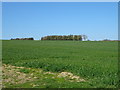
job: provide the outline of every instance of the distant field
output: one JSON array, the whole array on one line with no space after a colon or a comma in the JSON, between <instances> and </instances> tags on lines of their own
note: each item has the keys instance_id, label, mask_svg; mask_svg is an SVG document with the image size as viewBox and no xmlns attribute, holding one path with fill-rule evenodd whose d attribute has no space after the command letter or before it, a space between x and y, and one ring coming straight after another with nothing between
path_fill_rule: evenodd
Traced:
<instances>
[{"instance_id":1,"label":"distant field","mask_svg":"<svg viewBox=\"0 0 120 90\"><path fill-rule=\"evenodd\" d=\"M53 80L45 79L41 81L37 82L38 84L42 82L46 83L46 84L45 88L49 87L50 88L56 88L58 87L63 88L61 87L73 88L77 87L88 88L113 88L117 87L117 83L118 77L117 79L118 67L118 42L116 41L67 41L39 41L15 40L4 40L3 43L2 60L3 64L7 64L22 67L38 69L43 69L44 72L48 72L48 71L56 73L65 72L70 72L85 79L88 82L65 82L64 80L60 80L57 83L57 79ZM21 87L25 87L23 84Z\"/></svg>"}]
</instances>

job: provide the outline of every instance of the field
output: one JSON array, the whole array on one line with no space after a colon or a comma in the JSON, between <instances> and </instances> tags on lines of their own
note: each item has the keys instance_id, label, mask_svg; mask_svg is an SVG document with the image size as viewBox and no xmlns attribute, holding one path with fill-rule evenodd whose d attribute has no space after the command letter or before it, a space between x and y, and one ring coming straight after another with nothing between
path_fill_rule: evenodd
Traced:
<instances>
[{"instance_id":1,"label":"field","mask_svg":"<svg viewBox=\"0 0 120 90\"><path fill-rule=\"evenodd\" d=\"M118 75L117 77L118 69L118 42L114 41L42 41L16 40L3 40L2 45L3 43L2 57L2 61L4 66L8 71L9 72L12 67L14 67L14 71L17 67L19 68L15 70L17 70L23 74L29 75L34 74L34 75L37 79L32 80L24 81L24 83L18 83L14 84L11 82L4 81L8 79L7 75L2 77L4 82L3 83L4 87L11 87L13 88L18 87L22 87L33 88L31 87L38 88L116 88L118 84ZM70 75L75 76L76 76L76 78L70 78ZM65 75L67 76L57 77L62 74L61 73ZM77 81L77 77L79 78L79 81ZM11 78L12 76L14 74L11 74Z\"/></svg>"}]
</instances>

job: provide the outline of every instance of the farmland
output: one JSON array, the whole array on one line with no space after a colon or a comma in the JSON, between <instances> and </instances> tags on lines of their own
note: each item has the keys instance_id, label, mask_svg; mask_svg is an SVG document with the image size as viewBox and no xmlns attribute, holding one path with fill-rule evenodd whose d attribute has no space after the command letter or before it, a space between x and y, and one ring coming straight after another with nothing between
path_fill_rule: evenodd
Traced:
<instances>
[{"instance_id":1,"label":"farmland","mask_svg":"<svg viewBox=\"0 0 120 90\"><path fill-rule=\"evenodd\" d=\"M30 81L23 84L10 85L9 83L2 83L5 84L7 88L8 87L24 87L31 88L30 83L34 83L33 84L37 83L38 86L35 87L40 88L116 88L118 84L118 75L117 77L118 69L118 42L116 41L39 41L35 40L37 41L20 40L22 41L16 40L3 40L2 44L3 44L2 56L2 60L3 64L8 65L16 66L17 67L32 68L30 72L35 73L36 77L40 77L43 79L38 79L34 81ZM42 73L41 74L35 71L39 71L38 69L42 70L44 73L47 72L55 73L55 75L57 75L62 72L69 72L85 80L85 82L69 82L69 80L65 80L64 78L59 78L55 76L57 78L52 79L53 76L48 75L47 76ZM29 70L25 69L27 70L20 70L24 73L29 72ZM44 77L44 76L48 78L44 78ZM43 85L40 83L44 83Z\"/></svg>"}]
</instances>

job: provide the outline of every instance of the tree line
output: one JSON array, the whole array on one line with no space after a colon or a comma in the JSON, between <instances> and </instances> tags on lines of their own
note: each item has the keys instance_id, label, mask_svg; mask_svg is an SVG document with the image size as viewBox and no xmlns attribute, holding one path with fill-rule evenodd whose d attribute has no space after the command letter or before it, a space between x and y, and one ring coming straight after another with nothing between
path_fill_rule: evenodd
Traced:
<instances>
[{"instance_id":1,"label":"tree line","mask_svg":"<svg viewBox=\"0 0 120 90\"><path fill-rule=\"evenodd\" d=\"M84 41L88 38L87 37L86 35L50 35L52 36L47 36L41 37L41 40L70 40L81 41L85 40ZM13 38L15 39L11 38L11 40L34 40L34 38Z\"/></svg>"},{"instance_id":2,"label":"tree line","mask_svg":"<svg viewBox=\"0 0 120 90\"><path fill-rule=\"evenodd\" d=\"M87 38L87 36L85 35L52 35L50 36L46 36L41 38L41 40L69 40L82 41L83 39L86 40Z\"/></svg>"},{"instance_id":3,"label":"tree line","mask_svg":"<svg viewBox=\"0 0 120 90\"><path fill-rule=\"evenodd\" d=\"M34 38L13 38L15 39L11 38L11 40L34 40Z\"/></svg>"}]
</instances>

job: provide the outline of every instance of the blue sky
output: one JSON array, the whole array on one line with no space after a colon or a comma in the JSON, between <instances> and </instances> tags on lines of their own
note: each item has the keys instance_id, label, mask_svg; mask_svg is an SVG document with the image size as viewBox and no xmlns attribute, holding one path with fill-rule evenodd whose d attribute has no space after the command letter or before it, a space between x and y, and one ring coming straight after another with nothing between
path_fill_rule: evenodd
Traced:
<instances>
[{"instance_id":1,"label":"blue sky","mask_svg":"<svg viewBox=\"0 0 120 90\"><path fill-rule=\"evenodd\" d=\"M48 35L68 35L72 34L75 35L79 35L84 34L88 36L88 39L93 40L113 39L112 40L118 39L118 3L116 2L15 2L5 2L3 3L2 4L2 29L3 39L17 38L18 36L19 38L26 37L33 37L37 40L38 40L42 37Z\"/></svg>"}]
</instances>

